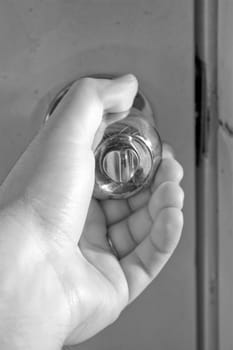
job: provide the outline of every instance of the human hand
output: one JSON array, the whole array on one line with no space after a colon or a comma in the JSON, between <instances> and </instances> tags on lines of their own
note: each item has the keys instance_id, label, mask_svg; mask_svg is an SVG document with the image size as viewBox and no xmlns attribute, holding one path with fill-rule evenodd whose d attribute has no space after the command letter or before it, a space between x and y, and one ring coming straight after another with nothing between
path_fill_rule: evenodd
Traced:
<instances>
[{"instance_id":1,"label":"human hand","mask_svg":"<svg viewBox=\"0 0 233 350\"><path fill-rule=\"evenodd\" d=\"M98 201L92 198L94 182L95 166L92 147L97 130L101 130L102 113L127 111L132 105L138 87L136 79L130 75L113 80L97 79L83 79L74 84L47 123L33 140L12 170L0 189L0 349L40 349L47 350L60 349L62 345L79 343L89 338L116 320L123 309L138 296L157 275L173 253L181 234L183 223L182 209L183 203L183 192L179 184L183 175L182 168L165 146L162 162L153 183L150 188L127 200L114 200ZM110 237L114 250L110 246L107 237Z\"/></svg>"}]
</instances>

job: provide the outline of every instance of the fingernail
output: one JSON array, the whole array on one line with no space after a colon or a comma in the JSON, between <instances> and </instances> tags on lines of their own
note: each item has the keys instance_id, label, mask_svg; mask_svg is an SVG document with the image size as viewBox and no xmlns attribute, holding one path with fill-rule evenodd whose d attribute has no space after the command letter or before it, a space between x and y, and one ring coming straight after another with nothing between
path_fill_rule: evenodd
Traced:
<instances>
[{"instance_id":1,"label":"fingernail","mask_svg":"<svg viewBox=\"0 0 233 350\"><path fill-rule=\"evenodd\" d=\"M131 74L128 74L124 77L129 81L134 81L138 79L134 76L136 75L134 75L130 73Z\"/></svg>"},{"instance_id":2,"label":"fingernail","mask_svg":"<svg viewBox=\"0 0 233 350\"><path fill-rule=\"evenodd\" d=\"M120 76L117 78L115 79L121 79L128 82L134 82L136 81L137 83L137 79L136 76L130 73L128 74L127 74Z\"/></svg>"}]
</instances>

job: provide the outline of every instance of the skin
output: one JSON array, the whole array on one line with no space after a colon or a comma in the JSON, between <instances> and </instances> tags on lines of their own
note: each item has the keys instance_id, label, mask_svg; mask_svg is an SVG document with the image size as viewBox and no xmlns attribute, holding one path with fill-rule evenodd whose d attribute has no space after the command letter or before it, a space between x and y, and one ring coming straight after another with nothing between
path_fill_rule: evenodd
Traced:
<instances>
[{"instance_id":1,"label":"skin","mask_svg":"<svg viewBox=\"0 0 233 350\"><path fill-rule=\"evenodd\" d=\"M75 83L53 115L36 136L19 159L0 188L0 349L5 350L11 349L56 350L65 345L77 344L91 337L116 320L124 308L136 298L155 278L172 255L180 238L183 225L182 207L184 195L179 184L183 176L182 168L165 144L162 163L150 188L128 200L108 200L100 202L92 198L95 170L93 147L102 133L107 113L117 113L129 110L132 104L139 85L133 75L128 75L112 80L86 78ZM117 257L109 245L106 235L110 236L115 248Z\"/></svg>"}]
</instances>

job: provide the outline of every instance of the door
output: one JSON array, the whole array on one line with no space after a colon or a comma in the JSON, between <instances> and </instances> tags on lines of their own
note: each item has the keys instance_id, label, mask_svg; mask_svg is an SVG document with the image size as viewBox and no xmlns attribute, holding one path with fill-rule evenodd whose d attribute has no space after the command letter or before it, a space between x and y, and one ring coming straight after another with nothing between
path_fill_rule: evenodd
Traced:
<instances>
[{"instance_id":1,"label":"door","mask_svg":"<svg viewBox=\"0 0 233 350\"><path fill-rule=\"evenodd\" d=\"M195 350L195 273L194 254L195 232L194 143L193 63L193 1L189 0L130 0L118 1L108 0L70 1L54 0L6 0L0 2L0 163L0 181L4 179L10 169L41 125L48 101L58 86L77 77L92 73L133 73L138 77L141 88L151 102L156 114L158 128L163 139L173 145L178 159L184 167L185 175L183 182L185 201L184 213L185 223L182 239L173 257L159 276L143 295L124 311L117 322L93 338L76 348L86 350L150 349L169 350Z\"/></svg>"}]
</instances>

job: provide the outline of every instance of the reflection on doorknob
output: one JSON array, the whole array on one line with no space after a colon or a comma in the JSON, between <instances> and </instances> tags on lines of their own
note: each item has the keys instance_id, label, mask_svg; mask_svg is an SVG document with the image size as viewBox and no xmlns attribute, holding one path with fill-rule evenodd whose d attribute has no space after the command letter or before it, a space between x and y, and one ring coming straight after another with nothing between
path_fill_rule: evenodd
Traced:
<instances>
[{"instance_id":1,"label":"reflection on doorknob","mask_svg":"<svg viewBox=\"0 0 233 350\"><path fill-rule=\"evenodd\" d=\"M94 195L95 198L100 199L114 198L115 199L129 198L150 185L160 164L162 156L162 143L158 132L155 127L155 121L152 109L148 101L140 90L139 90L136 96L132 107L128 114L124 119L112 123L105 128L103 138L94 149L96 164ZM51 103L45 117L45 123L48 119L65 96L74 82L71 82L62 89L55 97ZM102 74L90 76L96 78L113 78L113 76Z\"/></svg>"}]
</instances>

